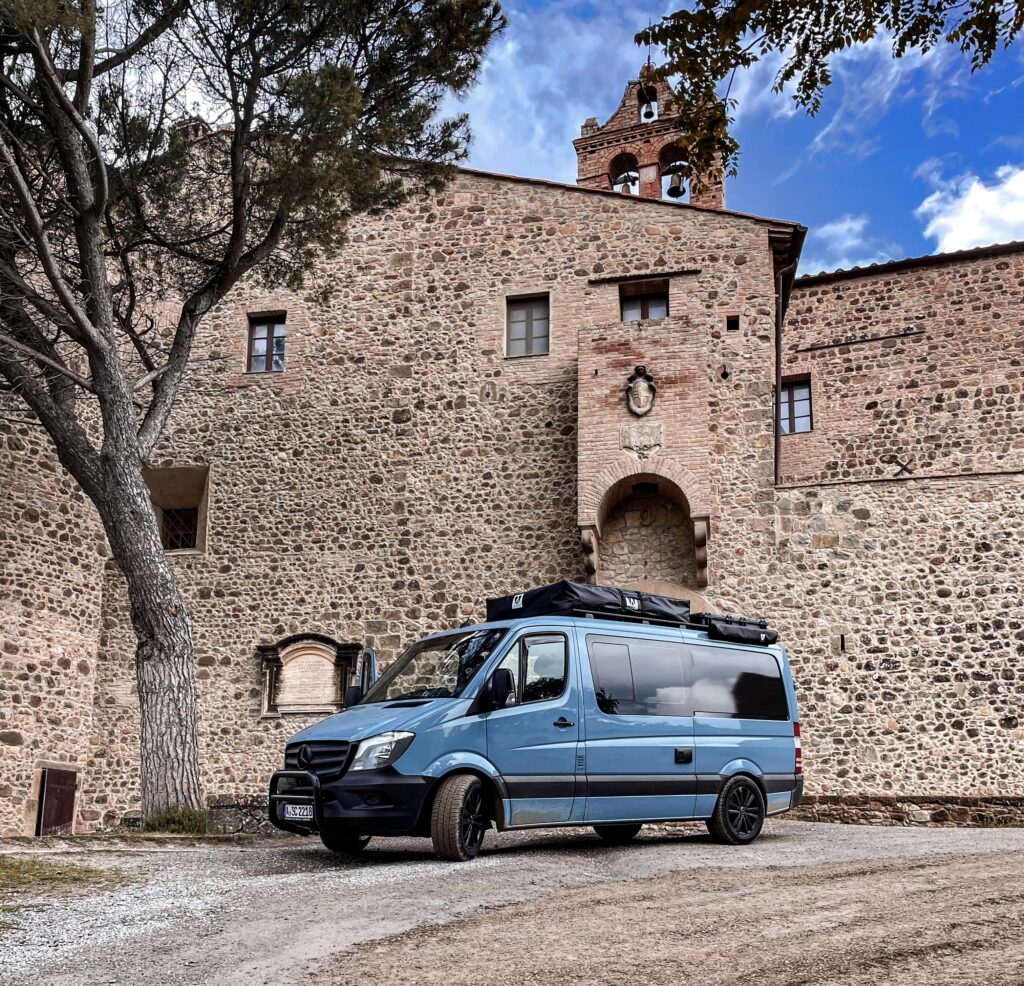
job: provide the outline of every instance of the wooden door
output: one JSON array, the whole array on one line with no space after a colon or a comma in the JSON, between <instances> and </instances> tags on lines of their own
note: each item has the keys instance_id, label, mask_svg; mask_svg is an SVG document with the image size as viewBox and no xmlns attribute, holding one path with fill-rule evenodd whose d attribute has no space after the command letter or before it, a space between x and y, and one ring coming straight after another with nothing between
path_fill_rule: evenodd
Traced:
<instances>
[{"instance_id":1,"label":"wooden door","mask_svg":"<svg viewBox=\"0 0 1024 986\"><path fill-rule=\"evenodd\" d=\"M37 826L37 835L68 835L72 833L75 805L75 794L77 787L77 775L74 771L46 768L43 772L41 783L40 804Z\"/></svg>"}]
</instances>

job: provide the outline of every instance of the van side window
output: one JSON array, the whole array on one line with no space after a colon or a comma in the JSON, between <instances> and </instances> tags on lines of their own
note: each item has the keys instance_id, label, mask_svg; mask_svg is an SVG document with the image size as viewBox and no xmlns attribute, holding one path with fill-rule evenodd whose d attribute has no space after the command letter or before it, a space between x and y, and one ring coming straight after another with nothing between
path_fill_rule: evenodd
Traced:
<instances>
[{"instance_id":1,"label":"van side window","mask_svg":"<svg viewBox=\"0 0 1024 986\"><path fill-rule=\"evenodd\" d=\"M687 659L681 644L636 638L600 638L588 636L588 647L598 706L605 714L656 715L681 716L690 715L686 677Z\"/></svg>"},{"instance_id":2,"label":"van side window","mask_svg":"<svg viewBox=\"0 0 1024 986\"><path fill-rule=\"evenodd\" d=\"M558 698L564 691L566 677L567 655L566 638L560 635L537 635L522 638L521 649L522 704Z\"/></svg>"},{"instance_id":3,"label":"van side window","mask_svg":"<svg viewBox=\"0 0 1024 986\"><path fill-rule=\"evenodd\" d=\"M506 702L506 707L513 706L519 704L520 688L520 676L519 667L520 661L519 657L520 649L517 644L501 662L498 669L506 669L510 671L512 675L514 686L512 691Z\"/></svg>"},{"instance_id":4,"label":"van side window","mask_svg":"<svg viewBox=\"0 0 1024 986\"><path fill-rule=\"evenodd\" d=\"M768 720L788 720L788 704L778 664L772 654L733 650L722 647L690 646L693 662L692 702L695 715Z\"/></svg>"}]
</instances>

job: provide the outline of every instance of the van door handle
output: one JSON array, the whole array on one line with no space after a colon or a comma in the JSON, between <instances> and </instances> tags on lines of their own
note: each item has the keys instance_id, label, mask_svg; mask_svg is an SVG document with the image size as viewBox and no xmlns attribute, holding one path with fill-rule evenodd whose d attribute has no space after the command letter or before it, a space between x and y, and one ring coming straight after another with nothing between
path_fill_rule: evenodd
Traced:
<instances>
[{"instance_id":1,"label":"van door handle","mask_svg":"<svg viewBox=\"0 0 1024 986\"><path fill-rule=\"evenodd\" d=\"M569 720L562 715L560 718L554 721L553 725L558 728L561 729L569 728L575 726L575 722Z\"/></svg>"}]
</instances>

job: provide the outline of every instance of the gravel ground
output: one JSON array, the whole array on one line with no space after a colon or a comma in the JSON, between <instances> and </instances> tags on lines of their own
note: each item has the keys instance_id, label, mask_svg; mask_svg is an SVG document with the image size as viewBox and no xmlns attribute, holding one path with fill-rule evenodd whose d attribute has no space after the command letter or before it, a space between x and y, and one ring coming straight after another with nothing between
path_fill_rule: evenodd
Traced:
<instances>
[{"instance_id":1,"label":"gravel ground","mask_svg":"<svg viewBox=\"0 0 1024 986\"><path fill-rule=\"evenodd\" d=\"M152 845L105 842L36 850L30 845L0 845L0 851L48 855L122 871L126 881L116 889L81 893L17 914L16 924L0 931L4 986L107 984L179 984L384 983L393 984L630 983L775 984L1019 986L1024 982L1024 829L984 830L875 828L774 821L753 846L737 849L715 845L701 829L646 830L630 848L608 848L586 829L489 835L482 856L468 865L435 862L424 840L376 840L357 864L341 863L310 839L249 844Z\"/></svg>"}]
</instances>

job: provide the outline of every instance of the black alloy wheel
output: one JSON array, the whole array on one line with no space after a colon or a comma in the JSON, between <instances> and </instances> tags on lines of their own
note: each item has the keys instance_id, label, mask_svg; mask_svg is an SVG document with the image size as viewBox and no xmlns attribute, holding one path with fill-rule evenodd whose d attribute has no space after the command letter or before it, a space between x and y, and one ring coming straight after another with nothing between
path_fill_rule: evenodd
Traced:
<instances>
[{"instance_id":1,"label":"black alloy wheel","mask_svg":"<svg viewBox=\"0 0 1024 986\"><path fill-rule=\"evenodd\" d=\"M431 837L436 855L441 859L451 861L465 861L475 858L479 852L486 832L490 825L483 784L479 778L470 774L458 774L446 778L442 781L433 804L431 815Z\"/></svg>"},{"instance_id":2,"label":"black alloy wheel","mask_svg":"<svg viewBox=\"0 0 1024 986\"><path fill-rule=\"evenodd\" d=\"M765 802L761 791L755 781L745 775L729 779L721 791L714 813L707 823L710 832L717 841L733 845L741 845L751 843L760 833L765 819Z\"/></svg>"}]
</instances>

